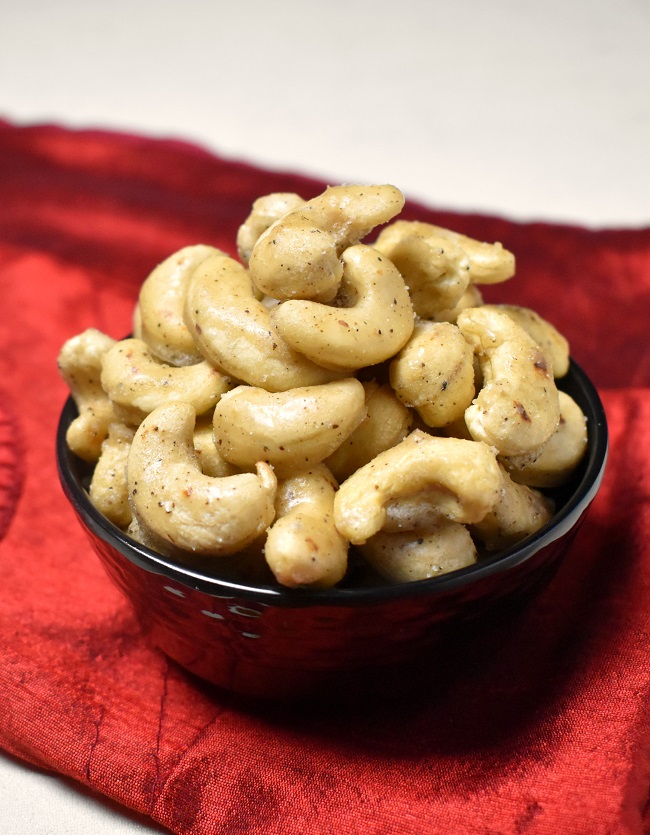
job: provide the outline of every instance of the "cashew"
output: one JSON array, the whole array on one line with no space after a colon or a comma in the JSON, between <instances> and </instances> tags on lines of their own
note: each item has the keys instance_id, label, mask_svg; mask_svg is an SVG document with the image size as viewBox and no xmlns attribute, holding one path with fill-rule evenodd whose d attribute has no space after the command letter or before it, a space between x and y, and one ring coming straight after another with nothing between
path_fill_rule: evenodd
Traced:
<instances>
[{"instance_id":1,"label":"cashew","mask_svg":"<svg viewBox=\"0 0 650 835\"><path fill-rule=\"evenodd\" d=\"M545 357L551 362L554 378L561 378L568 372L570 363L569 346L567 339L550 323L533 310L521 306L505 304L484 305L488 309L503 313L508 316L525 330L539 346Z\"/></svg>"},{"instance_id":2,"label":"cashew","mask_svg":"<svg viewBox=\"0 0 650 835\"><path fill-rule=\"evenodd\" d=\"M253 386L258 386L271 391L282 391L296 387L322 384L340 375L328 371L292 350L281 337L270 318L269 309L256 298L249 275L243 266L227 255L215 254L202 263L194 273L187 291L185 313L186 321L195 334L195 340L202 354L214 365L225 373Z\"/></svg>"},{"instance_id":3,"label":"cashew","mask_svg":"<svg viewBox=\"0 0 650 835\"><path fill-rule=\"evenodd\" d=\"M398 400L389 385L380 385L375 382L368 382L364 384L367 416L359 425L325 461L331 471L339 482L343 481L355 471L370 461L378 454L402 441L410 431L413 421L413 413Z\"/></svg>"},{"instance_id":4,"label":"cashew","mask_svg":"<svg viewBox=\"0 0 650 835\"><path fill-rule=\"evenodd\" d=\"M148 346L141 340L130 338L117 343L103 355L101 379L102 386L114 404L117 412L125 422L137 425L144 417L160 405L171 400L180 400L191 404L199 414L208 411L231 386L230 380L205 361L189 366L175 367L160 362L152 355Z\"/></svg>"},{"instance_id":5,"label":"cashew","mask_svg":"<svg viewBox=\"0 0 650 835\"><path fill-rule=\"evenodd\" d=\"M188 283L194 270L211 254L220 252L213 247L204 245L186 246L169 257L156 267L143 283L140 291L138 305L140 317L140 338L149 346L151 353L164 362L179 366L195 364L203 359L184 320L184 304Z\"/></svg>"},{"instance_id":6,"label":"cashew","mask_svg":"<svg viewBox=\"0 0 650 835\"><path fill-rule=\"evenodd\" d=\"M256 464L256 473L244 473L222 478L213 478L202 473L192 444L196 413L190 404L172 401L160 406L144 419L134 437L128 461L127 474L131 508L140 528L176 548L216 556L234 553L256 540L273 520L277 480L270 466L262 461Z\"/></svg>"},{"instance_id":7,"label":"cashew","mask_svg":"<svg viewBox=\"0 0 650 835\"><path fill-rule=\"evenodd\" d=\"M352 299L351 305L327 305L308 300L288 300L273 308L270 315L280 334L291 347L328 369L350 371L382 362L395 354L408 341L414 326L414 315L407 288L402 277L392 263L373 248L365 245L357 245L347 248L342 256L345 267L339 300Z\"/></svg>"},{"instance_id":8,"label":"cashew","mask_svg":"<svg viewBox=\"0 0 650 835\"><path fill-rule=\"evenodd\" d=\"M291 587L307 586L320 587L332 587L343 578L347 569L348 542L343 538L334 525L333 508L336 483L326 467L321 464L310 470L296 473L279 482L276 500L276 518L268 532L265 548L265 558L279 584Z\"/></svg>"},{"instance_id":9,"label":"cashew","mask_svg":"<svg viewBox=\"0 0 650 835\"><path fill-rule=\"evenodd\" d=\"M289 211L299 208L305 204L305 199L294 193L273 193L261 197L254 201L250 214L239 228L236 240L239 257L247 266L254 246L261 235L276 221Z\"/></svg>"},{"instance_id":10,"label":"cashew","mask_svg":"<svg viewBox=\"0 0 650 835\"><path fill-rule=\"evenodd\" d=\"M224 460L217 448L214 440L213 423L213 413L197 417L196 423L193 435L193 444L201 470L204 474L215 478L234 475L241 471Z\"/></svg>"},{"instance_id":11,"label":"cashew","mask_svg":"<svg viewBox=\"0 0 650 835\"><path fill-rule=\"evenodd\" d=\"M540 454L534 461L519 468L512 467L507 459L503 462L515 482L535 487L548 488L560 486L568 480L586 453L588 441L586 418L578 404L565 392L559 391L560 421L556 431L544 446Z\"/></svg>"},{"instance_id":12,"label":"cashew","mask_svg":"<svg viewBox=\"0 0 650 835\"><path fill-rule=\"evenodd\" d=\"M501 486L501 479L498 465L491 449L480 442L431 436L416 429L401 443L382 453L347 479L340 487L335 499L335 522L342 535L355 545L362 544L383 527L386 517L386 505L396 499L426 493L429 504L437 510L439 517L463 523L478 522L496 504Z\"/></svg>"},{"instance_id":13,"label":"cashew","mask_svg":"<svg viewBox=\"0 0 650 835\"><path fill-rule=\"evenodd\" d=\"M386 580L397 583L408 582L431 578L475 564L477 557L476 547L466 527L460 523L442 520L428 532L420 534L412 532L394 533L378 532L363 545L359 546L359 551L368 563Z\"/></svg>"},{"instance_id":14,"label":"cashew","mask_svg":"<svg viewBox=\"0 0 650 835\"><path fill-rule=\"evenodd\" d=\"M538 491L524 485L516 484L501 465L502 488L498 502L481 520L470 527L473 535L483 543L488 550L499 550L515 544L537 531L551 519L554 511L554 502Z\"/></svg>"},{"instance_id":15,"label":"cashew","mask_svg":"<svg viewBox=\"0 0 650 835\"><path fill-rule=\"evenodd\" d=\"M479 360L483 377L483 385L474 402L465 412L466 423L472 437L495 447L502 455L534 458L556 430L559 420L559 403L557 390L549 364L533 339L507 315L484 307L466 309L458 316L457 324L463 335L474 348Z\"/></svg>"},{"instance_id":16,"label":"cashew","mask_svg":"<svg viewBox=\"0 0 650 835\"><path fill-rule=\"evenodd\" d=\"M322 461L338 447L362 421L366 413L363 385L353 377L318 386L296 388L285 392L271 393L260 388L245 386L237 387L222 398L214 412L214 433L218 449L225 460L243 469L249 468L259 461L265 461L273 465L279 475L287 475L296 470L308 468Z\"/></svg>"},{"instance_id":17,"label":"cashew","mask_svg":"<svg viewBox=\"0 0 650 835\"><path fill-rule=\"evenodd\" d=\"M375 244L376 248L393 262L407 283L415 312L423 318L435 318L439 312L455 307L467 289L470 278L470 265L469 258L460 246L452 240L440 236L425 224L398 220L386 227L380 234Z\"/></svg>"},{"instance_id":18,"label":"cashew","mask_svg":"<svg viewBox=\"0 0 650 835\"><path fill-rule=\"evenodd\" d=\"M405 405L415 408L424 422L430 427L442 427L462 417L466 409L471 403L475 393L474 384L473 351L455 324L443 322L418 321L415 326L412 336L390 364L389 371L391 385L396 395Z\"/></svg>"},{"instance_id":19,"label":"cashew","mask_svg":"<svg viewBox=\"0 0 650 835\"><path fill-rule=\"evenodd\" d=\"M348 185L327 188L325 192L286 214L268 228L260 237L254 247L249 262L252 281L265 295L280 299L304 298L327 302L335 296L343 274L343 266L340 260L341 253L348 247L357 243L376 226L386 222L396 215L404 206L404 197L398 189L389 185L370 186Z\"/></svg>"},{"instance_id":20,"label":"cashew","mask_svg":"<svg viewBox=\"0 0 650 835\"><path fill-rule=\"evenodd\" d=\"M456 323L459 314L463 310L469 307L480 307L483 303L483 297L478 287L474 284L470 284L456 305L452 308L438 311L435 316L431 317L434 321Z\"/></svg>"},{"instance_id":21,"label":"cashew","mask_svg":"<svg viewBox=\"0 0 650 835\"><path fill-rule=\"evenodd\" d=\"M108 435L102 446L101 454L94 469L89 489L89 496L94 506L119 528L127 528L131 521L132 515L129 503L126 470L128 457L135 429L120 423L112 423L108 429Z\"/></svg>"},{"instance_id":22,"label":"cashew","mask_svg":"<svg viewBox=\"0 0 650 835\"><path fill-rule=\"evenodd\" d=\"M58 356L58 368L71 393L80 414L71 422L66 434L67 443L71 451L83 459L92 463L97 461L101 453L101 447L108 434L108 426L117 419L112 404L102 387L100 378L102 356L112 348L116 341L98 330L90 328L65 342Z\"/></svg>"},{"instance_id":23,"label":"cashew","mask_svg":"<svg viewBox=\"0 0 650 835\"><path fill-rule=\"evenodd\" d=\"M432 236L448 241L459 246L469 258L469 279L472 283L485 284L492 284L502 282L512 277L515 273L515 258L513 254L502 246L500 242L490 243L482 242L457 232L436 225L423 222L413 221L410 225L412 234L425 237Z\"/></svg>"}]
</instances>

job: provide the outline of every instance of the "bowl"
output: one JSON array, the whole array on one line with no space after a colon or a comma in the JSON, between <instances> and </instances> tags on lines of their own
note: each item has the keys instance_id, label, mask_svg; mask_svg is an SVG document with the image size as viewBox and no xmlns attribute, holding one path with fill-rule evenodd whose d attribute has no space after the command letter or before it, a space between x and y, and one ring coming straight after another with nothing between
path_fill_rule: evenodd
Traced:
<instances>
[{"instance_id":1,"label":"bowl","mask_svg":"<svg viewBox=\"0 0 650 835\"><path fill-rule=\"evenodd\" d=\"M89 466L70 452L64 439L67 428L78 412L71 398L65 403L59 422L56 447L59 473L63 489L108 574L132 604L148 638L169 657L195 675L223 689L246 697L287 700L357 693L379 685L385 693L391 681L399 691L405 670L430 663L434 653L462 628L519 610L552 576L568 550L601 483L608 451L606 416L595 386L574 360L558 386L574 398L587 417L589 440L587 453L570 482L556 494L557 510L551 521L534 535L469 567L430 579L403 584L337 588L326 590L291 589L265 584L248 584L211 575L205 568L179 563L133 541L95 509L87 496Z\"/></svg>"}]
</instances>

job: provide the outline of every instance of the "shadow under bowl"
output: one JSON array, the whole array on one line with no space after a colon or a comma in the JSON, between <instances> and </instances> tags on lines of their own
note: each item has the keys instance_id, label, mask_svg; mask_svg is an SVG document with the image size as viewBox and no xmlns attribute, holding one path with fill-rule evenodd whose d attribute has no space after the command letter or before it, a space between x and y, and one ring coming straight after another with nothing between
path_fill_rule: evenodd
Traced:
<instances>
[{"instance_id":1,"label":"shadow under bowl","mask_svg":"<svg viewBox=\"0 0 650 835\"><path fill-rule=\"evenodd\" d=\"M581 407L587 418L589 441L587 453L569 484L556 491L557 510L550 523L515 546L479 560L475 565L434 578L405 584L342 587L329 590L295 590L272 585L240 583L158 554L134 541L107 520L90 502L86 489L90 475L89 466L70 452L64 436L77 411L70 397L63 408L57 433L57 460L62 487L112 581L131 602L148 637L163 652L193 674L228 691L248 697L270 699L336 698L379 688L400 690L406 671L424 661L429 663L435 650L470 623L474 629L478 618L485 625L520 609L549 580L569 548L602 481L608 446L606 416L596 389L582 369L573 361L568 374L558 383Z\"/></svg>"}]
</instances>

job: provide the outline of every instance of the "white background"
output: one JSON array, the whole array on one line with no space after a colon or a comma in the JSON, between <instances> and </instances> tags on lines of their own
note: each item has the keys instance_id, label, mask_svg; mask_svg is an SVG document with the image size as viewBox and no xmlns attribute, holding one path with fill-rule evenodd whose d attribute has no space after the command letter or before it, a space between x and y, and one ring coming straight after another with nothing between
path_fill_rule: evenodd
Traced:
<instances>
[{"instance_id":1,"label":"white background","mask_svg":"<svg viewBox=\"0 0 650 835\"><path fill-rule=\"evenodd\" d=\"M650 226L650 3L646 0L490 0L401 0L255 1L145 0L18 0L4 3L0 15L0 116L21 123L49 121L73 127L104 127L193 140L225 156L319 176L331 182L392 182L410 197L441 208L491 213L522 220L549 220L599 227ZM77 788L75 784L34 770L0 754L0 829L8 835L115 834L158 831Z\"/></svg>"}]
</instances>

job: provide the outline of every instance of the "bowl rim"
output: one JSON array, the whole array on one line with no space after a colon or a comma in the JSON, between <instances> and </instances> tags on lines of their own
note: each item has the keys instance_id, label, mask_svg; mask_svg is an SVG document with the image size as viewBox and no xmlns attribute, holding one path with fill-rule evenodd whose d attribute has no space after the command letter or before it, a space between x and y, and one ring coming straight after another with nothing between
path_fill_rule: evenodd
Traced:
<instances>
[{"instance_id":1,"label":"bowl rim","mask_svg":"<svg viewBox=\"0 0 650 835\"><path fill-rule=\"evenodd\" d=\"M70 395L63 405L57 428L56 443L57 468L63 491L85 526L136 566L216 598L244 598L264 604L289 607L362 605L379 603L391 599L436 595L462 588L488 575L506 571L524 562L540 549L560 538L575 525L595 496L602 481L608 453L608 430L605 410L596 388L579 364L571 357L569 371L558 383L560 388L572 388L571 396L580 393L580 405L587 418L589 442L580 477L562 505L549 522L538 531L515 545L482 558L476 564L431 578L405 583L388 583L377 586L327 589L291 588L261 584L247 584L215 576L157 553L127 536L96 509L75 473L75 468L82 463L66 444L67 427L77 412L75 402Z\"/></svg>"}]
</instances>

